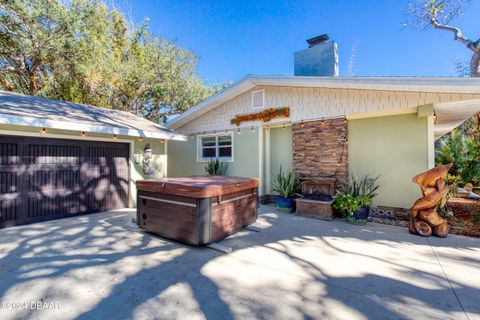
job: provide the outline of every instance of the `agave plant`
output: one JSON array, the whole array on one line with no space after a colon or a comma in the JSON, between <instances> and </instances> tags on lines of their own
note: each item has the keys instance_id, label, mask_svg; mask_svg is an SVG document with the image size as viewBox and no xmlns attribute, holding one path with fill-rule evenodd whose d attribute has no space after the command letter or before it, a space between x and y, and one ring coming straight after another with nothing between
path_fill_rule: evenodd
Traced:
<instances>
[{"instance_id":1,"label":"agave plant","mask_svg":"<svg viewBox=\"0 0 480 320\"><path fill-rule=\"evenodd\" d=\"M283 171L281 166L279 172L275 177L273 183L273 191L277 192L281 198L292 198L296 195L296 191L300 186L301 184L292 171L285 173Z\"/></svg>"},{"instance_id":2,"label":"agave plant","mask_svg":"<svg viewBox=\"0 0 480 320\"><path fill-rule=\"evenodd\" d=\"M210 159L205 166L205 170L208 175L225 175L226 171L228 167L228 164L219 160L220 159Z\"/></svg>"}]
</instances>

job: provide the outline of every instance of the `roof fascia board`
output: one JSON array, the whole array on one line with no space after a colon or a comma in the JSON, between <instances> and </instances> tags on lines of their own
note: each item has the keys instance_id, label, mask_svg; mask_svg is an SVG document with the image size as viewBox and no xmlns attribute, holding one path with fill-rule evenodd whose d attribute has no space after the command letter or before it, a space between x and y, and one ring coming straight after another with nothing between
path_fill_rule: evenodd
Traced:
<instances>
[{"instance_id":1,"label":"roof fascia board","mask_svg":"<svg viewBox=\"0 0 480 320\"><path fill-rule=\"evenodd\" d=\"M75 122L69 122L29 117L0 114L0 123L10 125L27 126L43 128L77 131L82 131L94 133L110 134L158 139L175 140L185 141L188 139L184 135L176 133L170 133L150 131L145 131L133 129L109 126L104 126L92 125Z\"/></svg>"}]
</instances>

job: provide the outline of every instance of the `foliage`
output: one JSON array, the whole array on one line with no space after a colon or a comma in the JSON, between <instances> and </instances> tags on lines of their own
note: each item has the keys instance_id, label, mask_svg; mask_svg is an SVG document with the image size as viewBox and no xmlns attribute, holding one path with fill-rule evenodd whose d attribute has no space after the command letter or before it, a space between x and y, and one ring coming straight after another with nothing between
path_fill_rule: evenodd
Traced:
<instances>
[{"instance_id":1,"label":"foliage","mask_svg":"<svg viewBox=\"0 0 480 320\"><path fill-rule=\"evenodd\" d=\"M206 163L205 168L205 172L209 175L225 175L226 172L228 168L228 163L223 162L218 159L211 159Z\"/></svg>"},{"instance_id":2,"label":"foliage","mask_svg":"<svg viewBox=\"0 0 480 320\"><path fill-rule=\"evenodd\" d=\"M371 206L373 198L374 198L378 195L376 192L380 186L376 182L380 176L373 178L368 175L366 175L359 178L355 177L352 177L348 185L343 186L336 194L334 197L334 202L333 207L342 213L357 211L361 206Z\"/></svg>"},{"instance_id":3,"label":"foliage","mask_svg":"<svg viewBox=\"0 0 480 320\"><path fill-rule=\"evenodd\" d=\"M362 200L361 198L357 196L353 196L352 194L344 193L337 193L337 195L335 195L335 200L333 206L333 208L337 210L342 213L344 217L347 212L352 213L360 209L362 205Z\"/></svg>"},{"instance_id":4,"label":"foliage","mask_svg":"<svg viewBox=\"0 0 480 320\"><path fill-rule=\"evenodd\" d=\"M477 185L480 183L480 143L479 139L473 139L469 136L465 134L459 129L455 129L450 134L445 136L440 140L440 144L436 151L437 151L436 164L441 165L453 163L453 165L449 172L452 177L448 182L458 182L462 184L470 182Z\"/></svg>"},{"instance_id":5,"label":"foliage","mask_svg":"<svg viewBox=\"0 0 480 320\"><path fill-rule=\"evenodd\" d=\"M152 35L148 30L147 22L137 25L129 24L122 13L108 8L101 0L10 0L0 2L0 87L8 90L128 111L154 121L165 121L169 116L180 113L214 93L219 87L207 88L196 73L197 58L191 52L183 49L171 41Z\"/></svg>"},{"instance_id":6,"label":"foliage","mask_svg":"<svg viewBox=\"0 0 480 320\"><path fill-rule=\"evenodd\" d=\"M302 185L291 170L285 174L281 166L279 172L275 177L273 183L273 191L278 193L280 197L287 198L292 198L295 196L297 189Z\"/></svg>"},{"instance_id":7,"label":"foliage","mask_svg":"<svg viewBox=\"0 0 480 320\"><path fill-rule=\"evenodd\" d=\"M480 226L480 210L474 210L476 211L472 212L471 217L473 223Z\"/></svg>"}]
</instances>

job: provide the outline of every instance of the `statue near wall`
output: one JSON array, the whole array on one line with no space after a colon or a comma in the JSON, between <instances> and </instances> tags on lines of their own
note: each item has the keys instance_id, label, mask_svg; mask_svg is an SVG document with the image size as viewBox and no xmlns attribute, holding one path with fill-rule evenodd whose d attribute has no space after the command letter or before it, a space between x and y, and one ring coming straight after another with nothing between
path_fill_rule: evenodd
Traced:
<instances>
[{"instance_id":1,"label":"statue near wall","mask_svg":"<svg viewBox=\"0 0 480 320\"><path fill-rule=\"evenodd\" d=\"M416 234L427 237L434 235L440 237L447 237L449 229L447 220L441 217L437 211L437 204L444 206L446 202L446 197L450 189L446 183L446 178L449 170L454 164L448 164L431 169L414 177L412 180L420 186L423 196L415 202L413 206L409 224L409 230L412 234Z\"/></svg>"}]
</instances>

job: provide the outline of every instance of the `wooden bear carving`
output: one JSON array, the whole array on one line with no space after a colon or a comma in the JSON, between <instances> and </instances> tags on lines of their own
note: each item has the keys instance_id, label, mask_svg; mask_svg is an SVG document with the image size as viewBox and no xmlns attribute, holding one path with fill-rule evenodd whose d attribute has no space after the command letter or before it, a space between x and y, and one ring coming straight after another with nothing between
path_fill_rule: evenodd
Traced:
<instances>
[{"instance_id":1,"label":"wooden bear carving","mask_svg":"<svg viewBox=\"0 0 480 320\"><path fill-rule=\"evenodd\" d=\"M437 203L441 206L445 205L447 195L450 189L446 183L446 178L449 170L454 164L447 164L449 165L440 166L420 174L414 177L412 180L420 186L423 196L415 202L412 208L412 213L409 224L409 232L427 237L434 235L441 237L447 237L449 230L448 222L444 218L440 217L437 211Z\"/></svg>"}]
</instances>

